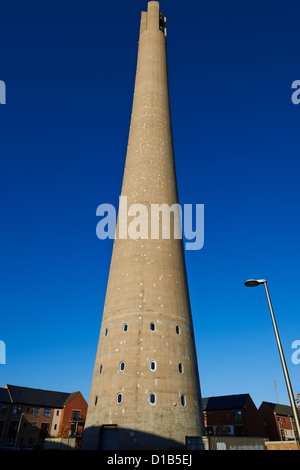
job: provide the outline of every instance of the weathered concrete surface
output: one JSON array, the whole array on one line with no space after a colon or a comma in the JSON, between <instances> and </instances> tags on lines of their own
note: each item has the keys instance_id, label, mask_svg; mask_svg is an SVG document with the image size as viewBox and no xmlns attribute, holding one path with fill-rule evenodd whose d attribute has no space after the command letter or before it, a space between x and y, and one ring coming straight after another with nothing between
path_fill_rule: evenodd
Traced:
<instances>
[{"instance_id":1,"label":"weathered concrete surface","mask_svg":"<svg viewBox=\"0 0 300 470\"><path fill-rule=\"evenodd\" d=\"M202 417L200 389L182 240L167 239L117 239L114 244L99 342L91 390L86 426L83 448L98 448L100 428L105 425L118 425L122 430L119 437L119 447L150 448L180 447L185 445L185 436L202 435ZM131 123L122 190L122 196L127 196L128 207L132 204L143 204L150 210L151 203L171 205L178 202L170 110L165 33L163 23L160 19L159 2L148 2L148 12L142 12L138 57ZM155 394L155 405L149 402L150 393ZM153 332L150 326L152 322L156 326ZM125 323L128 329L123 331Z\"/></svg>"}]
</instances>

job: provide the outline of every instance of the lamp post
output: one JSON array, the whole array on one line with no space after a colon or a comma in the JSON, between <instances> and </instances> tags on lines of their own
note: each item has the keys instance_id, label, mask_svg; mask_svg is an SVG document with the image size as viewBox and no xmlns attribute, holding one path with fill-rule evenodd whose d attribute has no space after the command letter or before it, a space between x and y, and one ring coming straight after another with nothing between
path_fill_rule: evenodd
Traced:
<instances>
[{"instance_id":1,"label":"lamp post","mask_svg":"<svg viewBox=\"0 0 300 470\"><path fill-rule=\"evenodd\" d=\"M255 280L251 279L245 282L245 286L250 287L255 287L261 284L264 284L266 294L271 315L274 330L281 361L285 379L289 397L294 417L295 421L295 424L298 436L298 441L300 438L300 429L299 418L292 388L284 355L281 343L277 326L274 313L272 306L267 284L267 281L264 279Z\"/></svg>"},{"instance_id":2,"label":"lamp post","mask_svg":"<svg viewBox=\"0 0 300 470\"><path fill-rule=\"evenodd\" d=\"M24 414L23 412L20 416L19 422L18 424L17 431L15 439L15 447L17 447L17 443L19 435L21 425L22 419L24 415Z\"/></svg>"}]
</instances>

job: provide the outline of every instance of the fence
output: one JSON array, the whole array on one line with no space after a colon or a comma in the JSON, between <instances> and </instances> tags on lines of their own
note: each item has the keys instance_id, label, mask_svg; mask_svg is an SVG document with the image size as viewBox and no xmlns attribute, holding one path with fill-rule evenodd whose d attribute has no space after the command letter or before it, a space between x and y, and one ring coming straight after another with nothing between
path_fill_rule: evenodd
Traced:
<instances>
[{"instance_id":1,"label":"fence","mask_svg":"<svg viewBox=\"0 0 300 470\"><path fill-rule=\"evenodd\" d=\"M217 437L211 436L207 437L186 437L186 446L187 450L253 450L267 450L266 444L268 439L264 438L248 437L239 437L219 436Z\"/></svg>"}]
</instances>

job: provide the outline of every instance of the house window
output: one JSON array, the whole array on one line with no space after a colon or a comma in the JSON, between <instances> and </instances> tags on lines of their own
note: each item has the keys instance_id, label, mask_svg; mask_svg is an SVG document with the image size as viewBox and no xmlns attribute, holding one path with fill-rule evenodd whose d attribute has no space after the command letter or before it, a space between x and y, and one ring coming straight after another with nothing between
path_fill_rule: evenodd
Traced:
<instances>
[{"instance_id":1,"label":"house window","mask_svg":"<svg viewBox=\"0 0 300 470\"><path fill-rule=\"evenodd\" d=\"M245 435L245 433L244 426L235 426L235 436L238 437L244 437Z\"/></svg>"},{"instance_id":2,"label":"house window","mask_svg":"<svg viewBox=\"0 0 300 470\"><path fill-rule=\"evenodd\" d=\"M150 393L149 396L149 401L153 406L156 402L156 395L154 393Z\"/></svg>"},{"instance_id":3,"label":"house window","mask_svg":"<svg viewBox=\"0 0 300 470\"><path fill-rule=\"evenodd\" d=\"M35 408L34 413L35 416L38 416L39 414L40 408Z\"/></svg>"},{"instance_id":4,"label":"house window","mask_svg":"<svg viewBox=\"0 0 300 470\"><path fill-rule=\"evenodd\" d=\"M37 422L32 422L32 428L33 430L37 429Z\"/></svg>"},{"instance_id":5,"label":"house window","mask_svg":"<svg viewBox=\"0 0 300 470\"><path fill-rule=\"evenodd\" d=\"M122 393L118 393L117 398L117 403L120 404L122 403L123 396Z\"/></svg>"},{"instance_id":6,"label":"house window","mask_svg":"<svg viewBox=\"0 0 300 470\"><path fill-rule=\"evenodd\" d=\"M44 438L48 437L49 423L41 423L40 438L40 439L44 439Z\"/></svg>"},{"instance_id":7,"label":"house window","mask_svg":"<svg viewBox=\"0 0 300 470\"><path fill-rule=\"evenodd\" d=\"M59 411L58 409L56 415L59 416Z\"/></svg>"},{"instance_id":8,"label":"house window","mask_svg":"<svg viewBox=\"0 0 300 470\"><path fill-rule=\"evenodd\" d=\"M51 411L51 409L44 409L44 411L43 416L48 417L50 417Z\"/></svg>"},{"instance_id":9,"label":"house window","mask_svg":"<svg viewBox=\"0 0 300 470\"><path fill-rule=\"evenodd\" d=\"M77 418L77 421L80 416L80 412L82 411L78 410L72 410L72 419L76 420Z\"/></svg>"},{"instance_id":10,"label":"house window","mask_svg":"<svg viewBox=\"0 0 300 470\"><path fill-rule=\"evenodd\" d=\"M17 405L15 405L13 409L13 414L20 414L21 410L21 408Z\"/></svg>"},{"instance_id":11,"label":"house window","mask_svg":"<svg viewBox=\"0 0 300 470\"><path fill-rule=\"evenodd\" d=\"M242 411L240 410L235 410L234 415L235 420L242 420Z\"/></svg>"},{"instance_id":12,"label":"house window","mask_svg":"<svg viewBox=\"0 0 300 470\"><path fill-rule=\"evenodd\" d=\"M7 405L2 405L1 413L3 414L7 413L8 407Z\"/></svg>"}]
</instances>

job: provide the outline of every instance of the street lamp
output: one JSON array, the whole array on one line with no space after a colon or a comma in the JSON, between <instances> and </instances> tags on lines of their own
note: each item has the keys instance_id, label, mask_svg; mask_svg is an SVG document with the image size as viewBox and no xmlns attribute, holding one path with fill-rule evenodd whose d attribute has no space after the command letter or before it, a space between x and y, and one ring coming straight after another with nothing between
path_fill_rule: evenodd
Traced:
<instances>
[{"instance_id":1,"label":"street lamp","mask_svg":"<svg viewBox=\"0 0 300 470\"><path fill-rule=\"evenodd\" d=\"M276 322L267 285L267 281L264 279L254 280L256 279L251 279L245 282L245 286L250 287L255 287L261 284L264 284L270 311L274 330L283 370L287 388L292 409L295 421L296 428L298 436L298 441L300 438L300 429L299 418L296 406L293 392L284 355L280 339Z\"/></svg>"},{"instance_id":2,"label":"street lamp","mask_svg":"<svg viewBox=\"0 0 300 470\"><path fill-rule=\"evenodd\" d=\"M20 416L20 420L19 421L16 435L15 440L15 447L17 447L17 443L19 435L21 425L22 419L24 415L24 414L23 412Z\"/></svg>"}]
</instances>

